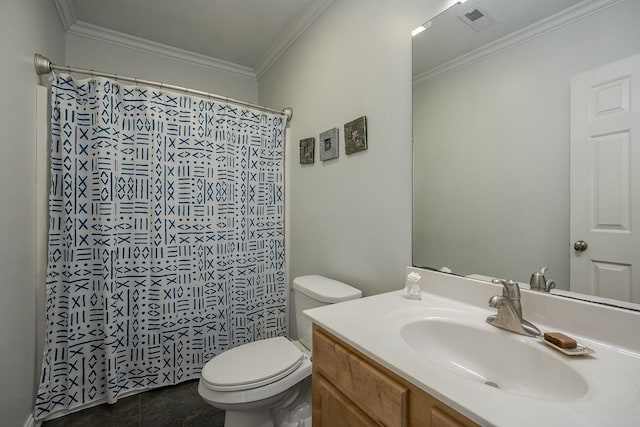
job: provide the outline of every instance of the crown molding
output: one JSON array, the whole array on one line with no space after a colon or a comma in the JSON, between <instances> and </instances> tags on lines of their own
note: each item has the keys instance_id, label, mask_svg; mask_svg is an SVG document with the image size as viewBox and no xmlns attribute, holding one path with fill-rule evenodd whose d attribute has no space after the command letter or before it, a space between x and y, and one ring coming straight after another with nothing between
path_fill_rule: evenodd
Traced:
<instances>
[{"instance_id":1,"label":"crown molding","mask_svg":"<svg viewBox=\"0 0 640 427\"><path fill-rule=\"evenodd\" d=\"M305 12L300 18L295 20L292 24L288 26L282 34L265 53L256 64L255 69L255 73L257 78L261 77L279 58L309 27L334 0L316 0Z\"/></svg>"},{"instance_id":2,"label":"crown molding","mask_svg":"<svg viewBox=\"0 0 640 427\"><path fill-rule=\"evenodd\" d=\"M485 59L490 56L526 42L603 10L616 4L620 3L625 0L585 0L585 1L526 27L447 62L417 75L413 78L413 88L418 87L444 75L458 70Z\"/></svg>"},{"instance_id":3,"label":"crown molding","mask_svg":"<svg viewBox=\"0 0 640 427\"><path fill-rule=\"evenodd\" d=\"M312 4L299 19L294 20L270 48L263 55L254 68L243 66L197 53L163 44L78 20L71 0L54 0L60 18L67 33L109 43L116 45L187 62L243 76L255 80L265 73L292 44L317 18L334 0L316 0Z\"/></svg>"},{"instance_id":4,"label":"crown molding","mask_svg":"<svg viewBox=\"0 0 640 427\"><path fill-rule=\"evenodd\" d=\"M76 35L120 46L187 62L198 65L207 67L221 71L240 75L255 80L256 76L252 68L217 59L204 55L145 39L102 27L82 21L77 21L66 31L70 34Z\"/></svg>"},{"instance_id":5,"label":"crown molding","mask_svg":"<svg viewBox=\"0 0 640 427\"><path fill-rule=\"evenodd\" d=\"M65 31L68 31L72 25L76 22L76 15L74 6L70 0L54 0L54 3L57 10L59 16L64 27Z\"/></svg>"}]
</instances>

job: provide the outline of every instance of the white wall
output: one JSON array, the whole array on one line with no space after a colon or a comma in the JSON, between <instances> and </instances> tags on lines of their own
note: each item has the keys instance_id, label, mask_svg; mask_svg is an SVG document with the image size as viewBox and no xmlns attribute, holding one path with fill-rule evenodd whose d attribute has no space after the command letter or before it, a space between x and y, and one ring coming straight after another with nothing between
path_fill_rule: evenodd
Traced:
<instances>
[{"instance_id":1,"label":"white wall","mask_svg":"<svg viewBox=\"0 0 640 427\"><path fill-rule=\"evenodd\" d=\"M569 289L569 111L570 76L638 52L640 36L640 1L629 0L545 35L414 89L414 136L416 141L430 141L415 146L416 164L416 209L414 247L423 261L417 264L438 267L445 265L462 274L475 273L507 277L526 282L533 271L543 265L550 267L549 277L553 278L560 288Z\"/></svg>"},{"instance_id":2,"label":"white wall","mask_svg":"<svg viewBox=\"0 0 640 427\"><path fill-rule=\"evenodd\" d=\"M290 277L308 274L322 274L356 286L369 295L400 288L404 282L404 269L411 261L411 30L451 2L432 0L419 1L409 0L399 1L335 0L314 23L259 80L260 103L277 107L293 106L294 114L290 127L292 138L288 142L289 201ZM369 147L367 151L345 156L343 124L363 115L367 115ZM336 160L321 162L317 156L319 133L334 127L340 128L340 157ZM316 137L316 162L312 165L299 165L299 139Z\"/></svg>"},{"instance_id":3,"label":"white wall","mask_svg":"<svg viewBox=\"0 0 640 427\"><path fill-rule=\"evenodd\" d=\"M71 66L97 70L150 80L158 81L179 86L184 86L252 103L257 102L258 94L258 81L254 78L245 76L173 58L118 45L74 34L66 34L66 54L65 63Z\"/></svg>"},{"instance_id":4,"label":"white wall","mask_svg":"<svg viewBox=\"0 0 640 427\"><path fill-rule=\"evenodd\" d=\"M0 157L0 273L0 375L2 381L0 388L0 424L11 427L24 425L32 409L35 382L37 377L36 360L35 205L35 151L36 117L35 98L36 86L39 82L33 64L33 53L41 53L58 62L64 61L64 33L54 6L50 0L4 0L0 17L0 26L3 30L3 35L0 39L2 94L0 98L0 139L3 153Z\"/></svg>"}]
</instances>

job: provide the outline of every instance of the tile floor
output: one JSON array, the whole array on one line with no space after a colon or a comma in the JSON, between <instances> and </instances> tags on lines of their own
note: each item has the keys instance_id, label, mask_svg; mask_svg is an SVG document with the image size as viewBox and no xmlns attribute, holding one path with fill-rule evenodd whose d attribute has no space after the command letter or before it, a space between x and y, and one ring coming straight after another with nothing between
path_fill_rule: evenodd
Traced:
<instances>
[{"instance_id":1,"label":"tile floor","mask_svg":"<svg viewBox=\"0 0 640 427\"><path fill-rule=\"evenodd\" d=\"M41 427L208 427L224 427L224 411L212 407L204 402L197 393L198 380L194 380L173 386L156 389L125 398L112 405L106 404L87 409L43 423Z\"/></svg>"}]
</instances>

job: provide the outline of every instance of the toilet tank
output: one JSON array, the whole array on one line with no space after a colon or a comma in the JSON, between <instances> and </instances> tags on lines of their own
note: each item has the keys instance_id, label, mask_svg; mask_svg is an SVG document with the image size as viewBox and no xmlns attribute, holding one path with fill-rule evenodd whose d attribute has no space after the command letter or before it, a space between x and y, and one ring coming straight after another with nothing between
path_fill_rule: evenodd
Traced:
<instances>
[{"instance_id":1,"label":"toilet tank","mask_svg":"<svg viewBox=\"0 0 640 427\"><path fill-rule=\"evenodd\" d=\"M301 312L308 309L355 299L359 298L363 295L361 291L344 283L318 275L299 276L293 280L296 322L298 339L306 348L311 349L312 333L312 323L310 319Z\"/></svg>"}]
</instances>

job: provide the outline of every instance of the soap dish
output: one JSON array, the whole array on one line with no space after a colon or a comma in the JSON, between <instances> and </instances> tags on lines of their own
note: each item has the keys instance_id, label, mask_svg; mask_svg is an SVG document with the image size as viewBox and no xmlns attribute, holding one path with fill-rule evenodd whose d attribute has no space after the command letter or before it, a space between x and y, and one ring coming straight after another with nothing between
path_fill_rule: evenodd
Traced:
<instances>
[{"instance_id":1,"label":"soap dish","mask_svg":"<svg viewBox=\"0 0 640 427\"><path fill-rule=\"evenodd\" d=\"M545 344L562 353L569 356L578 356L591 354L596 351L588 347L582 345L578 343L575 348L563 348L556 345L548 341L543 338L540 338L541 341L545 343Z\"/></svg>"}]
</instances>

